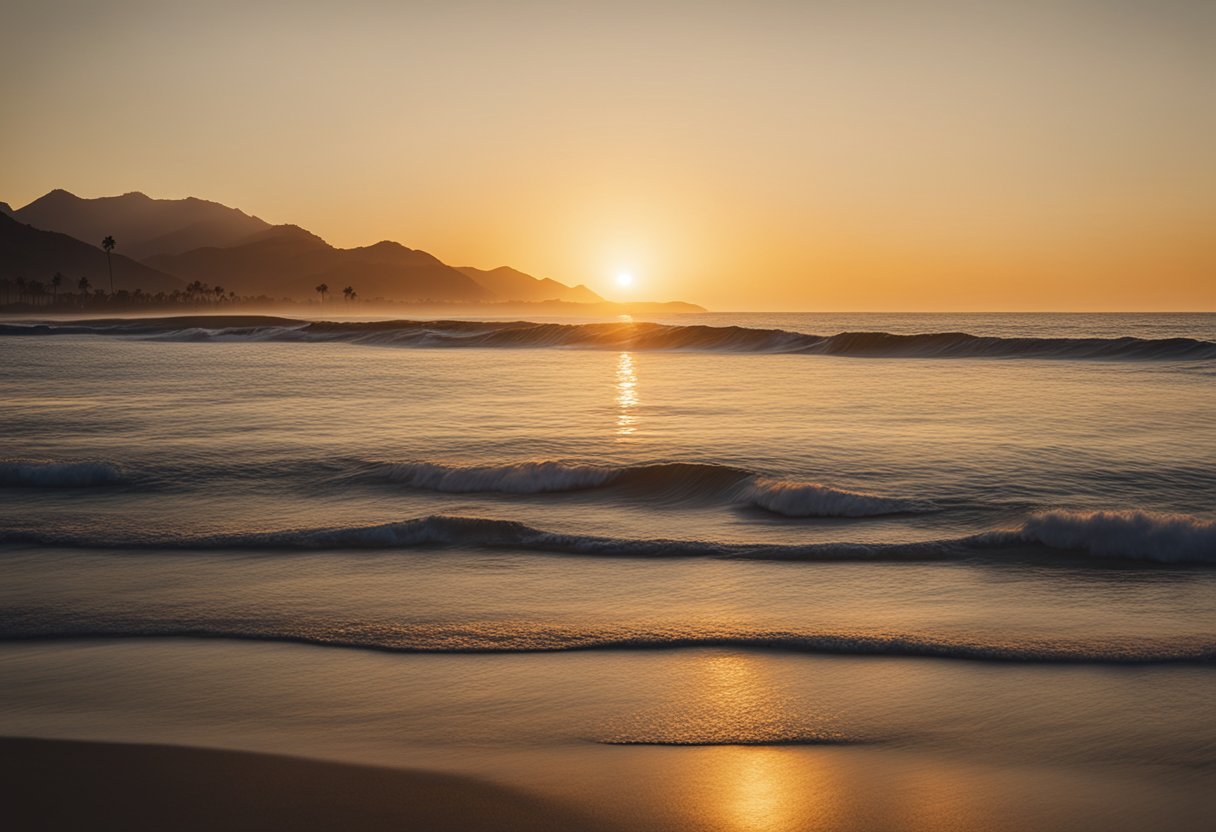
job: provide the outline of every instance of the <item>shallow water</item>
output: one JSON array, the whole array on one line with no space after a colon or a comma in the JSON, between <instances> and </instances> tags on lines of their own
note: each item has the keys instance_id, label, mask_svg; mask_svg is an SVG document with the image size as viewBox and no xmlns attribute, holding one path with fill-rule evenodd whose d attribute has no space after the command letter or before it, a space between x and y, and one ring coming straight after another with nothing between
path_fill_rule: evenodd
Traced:
<instances>
[{"instance_id":1,"label":"shallow water","mask_svg":"<svg viewBox=\"0 0 1216 832\"><path fill-rule=\"evenodd\" d=\"M751 326L764 336L659 330L641 341L614 328L545 330L547 342L519 343L519 329L476 329L483 346L449 349L444 327L343 324L340 337L301 337L308 323L149 324L0 336L0 669L0 732L183 742L468 770L563 794L562 772L610 775L650 795L642 802L675 826L760 829L787 809L795 825L837 815L792 795L832 773L852 772L836 796L862 814L863 792L932 773L947 792L986 795L986 825L1003 829L995 810L1027 792L1054 794L1040 813L1013 816L1060 829L1108 801L1107 828L1147 828L1164 807L1177 828L1200 828L1216 768L1211 671L1216 657L1216 365L1216 316L694 316L696 326ZM833 355L778 349L792 334L966 332L992 339L979 349L889 347ZM772 793L738 818L674 799L702 788L669 773L678 764L725 783L772 782ZM923 824L906 795L869 818L876 825Z\"/></svg>"}]
</instances>

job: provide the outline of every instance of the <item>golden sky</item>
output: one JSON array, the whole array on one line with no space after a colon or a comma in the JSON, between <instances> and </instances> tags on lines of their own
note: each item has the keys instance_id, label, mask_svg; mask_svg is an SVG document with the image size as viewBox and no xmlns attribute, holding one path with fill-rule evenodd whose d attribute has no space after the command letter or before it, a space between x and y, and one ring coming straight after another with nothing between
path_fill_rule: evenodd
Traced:
<instances>
[{"instance_id":1,"label":"golden sky","mask_svg":"<svg viewBox=\"0 0 1216 832\"><path fill-rule=\"evenodd\" d=\"M7 0L0 29L0 198L18 208L56 186L89 197L139 190L156 197L198 196L242 208L271 222L296 222L343 248L392 238L456 265L503 265L593 288L615 299L686 299L718 309L863 310L1216 309L1216 2L1174 0L1055 0L1051 2L481 2L74 2ZM637 278L628 291L613 282L622 270Z\"/></svg>"}]
</instances>

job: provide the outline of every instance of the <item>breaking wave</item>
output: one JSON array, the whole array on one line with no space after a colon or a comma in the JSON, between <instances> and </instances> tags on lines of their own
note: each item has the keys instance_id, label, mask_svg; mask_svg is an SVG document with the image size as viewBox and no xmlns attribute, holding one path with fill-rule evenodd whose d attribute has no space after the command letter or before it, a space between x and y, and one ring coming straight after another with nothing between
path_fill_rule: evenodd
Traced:
<instances>
[{"instance_id":1,"label":"breaking wave","mask_svg":"<svg viewBox=\"0 0 1216 832\"><path fill-rule=\"evenodd\" d=\"M997 562L1028 558L1041 559L1054 553L1151 563L1216 565L1216 523L1188 516L1129 512L1068 513L1049 512L1032 516L1018 528L954 538L908 542L874 543L835 542L794 544L753 544L702 540L642 539L547 532L516 521L438 515L387 524L194 537L113 539L40 531L0 531L0 543L19 543L66 547L99 548L210 550L224 549L285 551L358 549L381 550L457 546L572 555L642 558L715 558L815 562L883 562L979 559Z\"/></svg>"},{"instance_id":2,"label":"breaking wave","mask_svg":"<svg viewBox=\"0 0 1216 832\"><path fill-rule=\"evenodd\" d=\"M1041 544L1055 549L1080 550L1099 557L1155 561L1165 563L1216 563L1216 523L1189 516L1137 511L1106 511L1087 513L1054 511L1038 514L1028 519L1018 533L1022 540Z\"/></svg>"},{"instance_id":3,"label":"breaking wave","mask_svg":"<svg viewBox=\"0 0 1216 832\"><path fill-rule=\"evenodd\" d=\"M531 461L501 465L481 466L446 465L428 462L396 463L371 463L356 476L402 484L413 488L450 493L490 493L531 494L579 491L610 487L641 494L661 494L689 498L720 499L742 503L790 517L864 517L932 510L927 502L888 498L814 483L773 478L732 466L705 463L654 463L617 467L550 461Z\"/></svg>"},{"instance_id":4,"label":"breaking wave","mask_svg":"<svg viewBox=\"0 0 1216 832\"><path fill-rule=\"evenodd\" d=\"M1124 360L1216 360L1216 343L1190 338L1065 338L977 336L959 332L896 334L881 332L847 332L825 336L774 329L757 329L734 326L668 325L653 323L608 323L574 324L486 321L457 321L313 322L267 316L182 316L178 317L0 325L0 336L70 334L137 336L159 340L336 342L418 348L466 347L487 348L583 348L625 351L644 350L694 351L902 358L1030 358Z\"/></svg>"},{"instance_id":5,"label":"breaking wave","mask_svg":"<svg viewBox=\"0 0 1216 832\"><path fill-rule=\"evenodd\" d=\"M53 488L80 488L124 484L128 482L128 477L115 465L104 462L52 462L0 461L0 487Z\"/></svg>"}]
</instances>

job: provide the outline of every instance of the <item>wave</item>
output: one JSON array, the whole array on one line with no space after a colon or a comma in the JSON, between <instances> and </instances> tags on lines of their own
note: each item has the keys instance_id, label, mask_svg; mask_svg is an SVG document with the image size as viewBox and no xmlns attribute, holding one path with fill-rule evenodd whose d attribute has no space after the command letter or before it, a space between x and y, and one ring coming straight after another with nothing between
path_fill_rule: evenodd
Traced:
<instances>
[{"instance_id":1,"label":"wave","mask_svg":"<svg viewBox=\"0 0 1216 832\"><path fill-rule=\"evenodd\" d=\"M716 558L816 562L883 562L979 559L1000 562L1029 557L1041 559L1054 553L1150 563L1216 565L1216 522L1183 515L1169 515L1130 511L1089 513L1049 512L1033 516L1016 529L991 531L963 537L909 542L867 543L838 542L791 544L755 544L699 540L641 539L547 532L515 521L438 515L373 526L339 527L192 537L110 539L40 531L0 531L0 543L90 548L214 550L218 549L302 551L355 549L384 550L455 546L573 555L643 558Z\"/></svg>"},{"instance_id":2,"label":"wave","mask_svg":"<svg viewBox=\"0 0 1216 832\"><path fill-rule=\"evenodd\" d=\"M720 736L668 737L627 736L595 739L598 744L626 746L712 747L723 746L826 746L874 744L875 740L844 735L794 734L779 733L774 735L748 736Z\"/></svg>"},{"instance_id":3,"label":"wave","mask_svg":"<svg viewBox=\"0 0 1216 832\"><path fill-rule=\"evenodd\" d=\"M756 477L747 493L747 499L751 504L775 513L791 517L865 517L922 511L929 507L923 502L889 498L858 492L833 488L820 484Z\"/></svg>"},{"instance_id":4,"label":"wave","mask_svg":"<svg viewBox=\"0 0 1216 832\"><path fill-rule=\"evenodd\" d=\"M1212 665L1216 662L1216 641L1126 639L1095 642L968 640L912 634L835 633L722 629L711 626L678 627L655 631L624 627L567 627L498 622L459 625L402 623L309 623L306 628L269 621L96 620L82 626L78 616L11 612L0 630L0 642L64 640L188 638L260 641L419 654L478 654L697 649L714 648L784 652L814 655L925 658L995 663L1148 665L1159 664Z\"/></svg>"},{"instance_id":5,"label":"wave","mask_svg":"<svg viewBox=\"0 0 1216 832\"><path fill-rule=\"evenodd\" d=\"M490 492L524 494L575 491L600 487L620 476L620 470L604 466L571 464L555 461L535 461L493 466L452 466L426 462L404 463L385 463L374 466L374 475L415 488L450 493L475 493Z\"/></svg>"},{"instance_id":6,"label":"wave","mask_svg":"<svg viewBox=\"0 0 1216 832\"><path fill-rule=\"evenodd\" d=\"M1055 549L1082 550L1099 557L1148 560L1166 563L1216 563L1216 521L1208 521L1185 515L1175 515L1138 511L1104 511L1088 513L1053 511L1031 516L1017 533L1021 539L1045 545Z\"/></svg>"},{"instance_id":7,"label":"wave","mask_svg":"<svg viewBox=\"0 0 1216 832\"><path fill-rule=\"evenodd\" d=\"M52 462L0 461L0 487L67 488L81 488L125 484L130 480L119 467L106 462Z\"/></svg>"},{"instance_id":8,"label":"wave","mask_svg":"<svg viewBox=\"0 0 1216 832\"><path fill-rule=\"evenodd\" d=\"M708 463L652 463L618 467L551 461L529 461L499 465L465 466L426 462L366 464L354 477L398 483L413 488L449 493L492 493L531 494L580 491L611 487L645 495L663 494L689 498L722 499L735 501L789 517L864 517L933 510L928 502L890 498L813 483L772 478L738 467Z\"/></svg>"},{"instance_id":9,"label":"wave","mask_svg":"<svg viewBox=\"0 0 1216 832\"><path fill-rule=\"evenodd\" d=\"M1190 338L1147 339L1134 337L1098 338L977 336L959 332L896 334L881 332L846 332L825 336L775 329L757 329L734 326L676 325L619 322L586 324L486 321L451 321L315 322L267 316L184 316L163 318L0 324L0 336L71 334L139 336L158 340L340 342L373 345L422 348L462 347L471 348L584 348L623 351L648 350L817 355L896 358L1032 358L1091 360L1216 360L1216 343Z\"/></svg>"},{"instance_id":10,"label":"wave","mask_svg":"<svg viewBox=\"0 0 1216 832\"><path fill-rule=\"evenodd\" d=\"M304 461L279 468L277 473L309 478L317 477L342 482L375 482L396 484L415 489L454 494L495 493L524 495L574 492L611 487L639 496L729 501L792 517L864 517L933 510L931 503L883 497L814 483L778 479L733 466L710 463L663 462L613 466L546 460L490 465L449 465L425 461L398 463L340 459ZM149 487L169 487L207 477L263 477L264 466L233 465L187 470L169 468L143 472L137 477L108 462L79 461L63 462L0 461L0 487L83 487L137 483Z\"/></svg>"}]
</instances>

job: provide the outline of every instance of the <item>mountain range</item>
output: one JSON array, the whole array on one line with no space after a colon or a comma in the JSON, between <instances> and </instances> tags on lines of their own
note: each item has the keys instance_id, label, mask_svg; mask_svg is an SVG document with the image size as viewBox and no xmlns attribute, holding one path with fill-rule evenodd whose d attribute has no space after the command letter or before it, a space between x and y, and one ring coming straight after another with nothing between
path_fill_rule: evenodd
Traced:
<instances>
[{"instance_id":1,"label":"mountain range","mask_svg":"<svg viewBox=\"0 0 1216 832\"><path fill-rule=\"evenodd\" d=\"M181 288L192 280L217 285L241 295L301 300L314 297L317 284L326 283L334 293L352 285L362 299L437 304L561 302L598 305L607 302L584 285L569 286L551 279L539 279L506 266L488 270L448 266L429 253L389 241L348 249L335 248L319 237L295 225L274 225L237 209L203 199L154 199L137 191L119 196L85 199L58 188L17 210L0 202L0 277L48 280L56 271L64 274L70 287L83 275L97 288L109 288L106 256L98 244L107 235L118 241L113 256L115 289L151 293Z\"/></svg>"},{"instance_id":2,"label":"mountain range","mask_svg":"<svg viewBox=\"0 0 1216 832\"><path fill-rule=\"evenodd\" d=\"M109 289L109 275L106 253L98 246L88 244L66 234L37 229L13 219L11 215L0 210L0 278L14 278L23 277L48 283L55 273L64 275L63 291L75 291L80 277L86 277L94 288ZM182 288L183 284L179 278L159 271L123 255L111 255L115 288L139 288L150 294Z\"/></svg>"}]
</instances>

